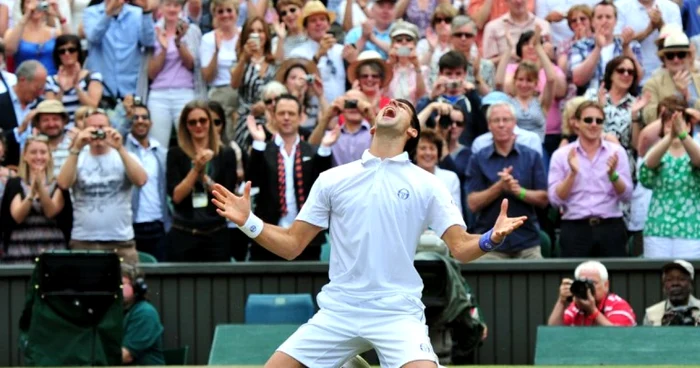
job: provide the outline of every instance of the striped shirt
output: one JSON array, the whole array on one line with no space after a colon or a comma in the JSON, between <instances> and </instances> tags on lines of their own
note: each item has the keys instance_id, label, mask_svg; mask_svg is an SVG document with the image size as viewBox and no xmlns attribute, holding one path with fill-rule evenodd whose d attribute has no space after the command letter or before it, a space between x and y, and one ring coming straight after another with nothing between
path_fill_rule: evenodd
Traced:
<instances>
[{"instance_id":1,"label":"striped shirt","mask_svg":"<svg viewBox=\"0 0 700 368\"><path fill-rule=\"evenodd\" d=\"M620 326L636 326L636 317L634 312L630 305L625 300L613 293L609 293L603 301L601 301L597 307L601 312L613 325ZM565 311L563 321L565 326L589 326L594 325L594 320L585 314L572 302Z\"/></svg>"},{"instance_id":2,"label":"striped shirt","mask_svg":"<svg viewBox=\"0 0 700 368\"><path fill-rule=\"evenodd\" d=\"M63 92L62 102L69 116L69 123L73 125L75 111L81 106L77 92L75 88L71 88L70 90ZM79 85L80 89L87 92L89 84L93 81L97 81L102 84L103 79L101 73L97 72L90 72L86 77L79 81ZM61 87L58 80L58 74L48 77L46 82L45 91L52 92L57 95L61 92Z\"/></svg>"}]
</instances>

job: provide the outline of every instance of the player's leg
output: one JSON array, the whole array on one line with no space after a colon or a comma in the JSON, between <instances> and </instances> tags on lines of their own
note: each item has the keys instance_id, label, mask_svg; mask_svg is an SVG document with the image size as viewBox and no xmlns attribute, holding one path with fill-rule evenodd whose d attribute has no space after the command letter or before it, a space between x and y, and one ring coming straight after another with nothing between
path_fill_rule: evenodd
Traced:
<instances>
[{"instance_id":1,"label":"player's leg","mask_svg":"<svg viewBox=\"0 0 700 368\"><path fill-rule=\"evenodd\" d=\"M277 351L272 356L267 362L263 368L305 368L305 366L298 361L292 357L283 352Z\"/></svg>"},{"instance_id":2,"label":"player's leg","mask_svg":"<svg viewBox=\"0 0 700 368\"><path fill-rule=\"evenodd\" d=\"M424 360L422 361L414 361L407 363L402 366L402 368L437 368L438 366L434 361L430 361Z\"/></svg>"}]
</instances>

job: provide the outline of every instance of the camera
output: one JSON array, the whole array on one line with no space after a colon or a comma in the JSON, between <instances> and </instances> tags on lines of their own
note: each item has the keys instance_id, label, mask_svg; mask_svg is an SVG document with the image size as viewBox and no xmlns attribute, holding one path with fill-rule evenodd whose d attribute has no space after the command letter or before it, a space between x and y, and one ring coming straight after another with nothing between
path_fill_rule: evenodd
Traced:
<instances>
[{"instance_id":1,"label":"camera","mask_svg":"<svg viewBox=\"0 0 700 368\"><path fill-rule=\"evenodd\" d=\"M142 100L140 96L134 96L133 99L133 105L136 106L141 106L143 105Z\"/></svg>"},{"instance_id":2,"label":"camera","mask_svg":"<svg viewBox=\"0 0 700 368\"><path fill-rule=\"evenodd\" d=\"M48 1L40 1L38 5L37 6L37 10L45 12L49 10L49 5Z\"/></svg>"},{"instance_id":3,"label":"camera","mask_svg":"<svg viewBox=\"0 0 700 368\"><path fill-rule=\"evenodd\" d=\"M315 75L311 74L307 74L305 78L307 83L309 84L313 84L315 81Z\"/></svg>"},{"instance_id":4,"label":"camera","mask_svg":"<svg viewBox=\"0 0 700 368\"><path fill-rule=\"evenodd\" d=\"M397 55L403 57L409 56L411 52L411 50L409 47L405 46L402 46L397 49Z\"/></svg>"},{"instance_id":5,"label":"camera","mask_svg":"<svg viewBox=\"0 0 700 368\"><path fill-rule=\"evenodd\" d=\"M578 279L573 282L570 287L570 291L574 297L587 300L588 298L588 290L590 290L591 294L595 296L595 286L592 280L585 279ZM573 297L569 297L570 300L573 300Z\"/></svg>"},{"instance_id":6,"label":"camera","mask_svg":"<svg viewBox=\"0 0 700 368\"><path fill-rule=\"evenodd\" d=\"M448 129L451 127L452 123L452 119L450 115L448 114L446 115L441 115L438 121L439 126L444 129Z\"/></svg>"},{"instance_id":7,"label":"camera","mask_svg":"<svg viewBox=\"0 0 700 368\"><path fill-rule=\"evenodd\" d=\"M449 89L456 89L460 87L461 83L458 81L451 81L446 84L446 88Z\"/></svg>"},{"instance_id":8,"label":"camera","mask_svg":"<svg viewBox=\"0 0 700 368\"><path fill-rule=\"evenodd\" d=\"M672 308L666 312L662 318L661 326L698 326L698 320L696 316L700 309L700 308L691 306L681 306Z\"/></svg>"},{"instance_id":9,"label":"camera","mask_svg":"<svg viewBox=\"0 0 700 368\"><path fill-rule=\"evenodd\" d=\"M358 105L358 100L354 99L348 99L344 101L344 109L357 109Z\"/></svg>"},{"instance_id":10,"label":"camera","mask_svg":"<svg viewBox=\"0 0 700 368\"><path fill-rule=\"evenodd\" d=\"M104 130L100 129L96 129L98 130L92 132L92 138L98 140L103 140L106 138L106 134Z\"/></svg>"}]
</instances>

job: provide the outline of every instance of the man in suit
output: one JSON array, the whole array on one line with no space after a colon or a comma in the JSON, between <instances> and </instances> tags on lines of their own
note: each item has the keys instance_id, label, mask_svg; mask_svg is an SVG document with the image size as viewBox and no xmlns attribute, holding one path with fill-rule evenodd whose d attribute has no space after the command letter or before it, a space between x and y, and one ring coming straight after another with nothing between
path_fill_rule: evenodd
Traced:
<instances>
[{"instance_id":1,"label":"man in suit","mask_svg":"<svg viewBox=\"0 0 700 368\"><path fill-rule=\"evenodd\" d=\"M339 137L339 126L326 134L318 148L302 140L298 132L302 117L302 106L296 97L285 93L277 98L274 112L278 130L270 144L265 144L265 133L262 126L252 123L248 125L253 142L247 172L252 186L260 188L254 213L266 222L276 224L286 228L291 226L309 194L311 187L321 173L332 166L331 149ZM325 241L325 232L320 232L296 260L320 260L320 247ZM254 242L250 251L250 261L278 260L282 259Z\"/></svg>"}]
</instances>

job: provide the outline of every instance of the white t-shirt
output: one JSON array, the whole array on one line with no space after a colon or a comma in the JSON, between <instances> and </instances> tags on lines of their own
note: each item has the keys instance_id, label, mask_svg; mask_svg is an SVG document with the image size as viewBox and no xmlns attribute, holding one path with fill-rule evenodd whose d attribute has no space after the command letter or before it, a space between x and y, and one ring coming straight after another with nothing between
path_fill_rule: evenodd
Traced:
<instances>
[{"instance_id":1,"label":"white t-shirt","mask_svg":"<svg viewBox=\"0 0 700 368\"><path fill-rule=\"evenodd\" d=\"M87 145L78 158L76 183L72 186L73 210L74 218L72 234L72 239L86 241L128 241L134 238L132 223L132 210L131 206L132 184L126 174L125 168L118 152L113 149L104 155L94 156L89 152ZM139 159L134 155L129 153L137 163Z\"/></svg>"},{"instance_id":2,"label":"white t-shirt","mask_svg":"<svg viewBox=\"0 0 700 368\"><path fill-rule=\"evenodd\" d=\"M420 299L424 283L413 265L415 254L422 233L429 228L441 237L450 226L457 225L466 229L463 218L451 195L438 177L411 163L406 152L383 161L366 151L361 159L329 170L321 174L314 184L307 200L296 219L325 229L329 227L332 247L329 269L330 282L321 290L337 301L353 302L395 295L407 295Z\"/></svg>"},{"instance_id":3,"label":"white t-shirt","mask_svg":"<svg viewBox=\"0 0 700 368\"><path fill-rule=\"evenodd\" d=\"M240 30L231 40L223 40L221 43L217 61L217 70L215 78L208 86L212 87L226 86L230 85L230 69L237 63L237 58L236 47L240 33ZM215 31L211 31L203 35L200 47L200 60L202 68L208 66L212 59L216 50L215 37Z\"/></svg>"},{"instance_id":4,"label":"white t-shirt","mask_svg":"<svg viewBox=\"0 0 700 368\"><path fill-rule=\"evenodd\" d=\"M336 44L328 50L327 55L321 58L317 65L323 84L325 97L329 103L333 101L337 98L345 94L346 90L345 86L346 72L342 56L343 45ZM290 54L290 58L301 58L311 60L319 48L319 43L310 39L295 48Z\"/></svg>"},{"instance_id":5,"label":"white t-shirt","mask_svg":"<svg viewBox=\"0 0 700 368\"><path fill-rule=\"evenodd\" d=\"M352 15L352 28L359 27L368 19L365 13L359 5L355 2L351 5ZM342 0L340 4L339 8L337 12L336 22L343 25L346 6L347 6L346 0Z\"/></svg>"}]
</instances>

